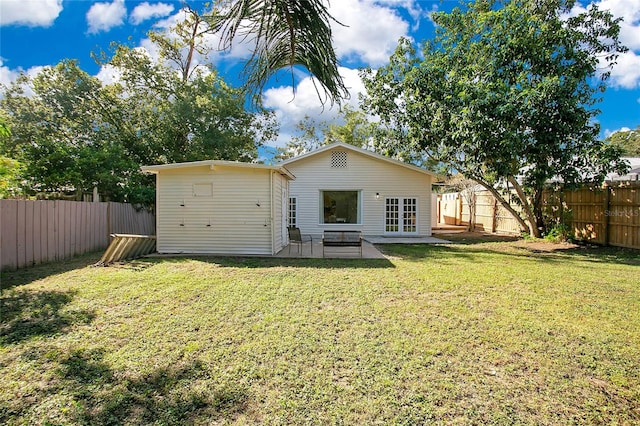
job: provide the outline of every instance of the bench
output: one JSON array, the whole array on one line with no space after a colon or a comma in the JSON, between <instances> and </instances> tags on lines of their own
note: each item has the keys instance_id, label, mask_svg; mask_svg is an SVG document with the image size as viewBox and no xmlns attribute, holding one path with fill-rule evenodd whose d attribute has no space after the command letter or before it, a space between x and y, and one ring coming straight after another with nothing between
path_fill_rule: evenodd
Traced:
<instances>
[{"instance_id":1,"label":"bench","mask_svg":"<svg viewBox=\"0 0 640 426\"><path fill-rule=\"evenodd\" d=\"M360 257L362 257L362 233L359 231L347 231L329 230L325 230L322 237L323 257L325 256L325 247L359 247Z\"/></svg>"}]
</instances>

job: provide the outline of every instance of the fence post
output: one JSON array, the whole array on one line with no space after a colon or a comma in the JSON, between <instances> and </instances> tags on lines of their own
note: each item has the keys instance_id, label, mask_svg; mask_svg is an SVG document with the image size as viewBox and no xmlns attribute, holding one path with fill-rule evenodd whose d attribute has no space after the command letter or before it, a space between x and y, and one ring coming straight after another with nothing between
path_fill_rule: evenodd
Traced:
<instances>
[{"instance_id":1,"label":"fence post","mask_svg":"<svg viewBox=\"0 0 640 426\"><path fill-rule=\"evenodd\" d=\"M604 191L605 191L603 199L603 244L608 247L609 244L609 234L610 214L611 216L610 208L611 188L606 182L603 186Z\"/></svg>"}]
</instances>

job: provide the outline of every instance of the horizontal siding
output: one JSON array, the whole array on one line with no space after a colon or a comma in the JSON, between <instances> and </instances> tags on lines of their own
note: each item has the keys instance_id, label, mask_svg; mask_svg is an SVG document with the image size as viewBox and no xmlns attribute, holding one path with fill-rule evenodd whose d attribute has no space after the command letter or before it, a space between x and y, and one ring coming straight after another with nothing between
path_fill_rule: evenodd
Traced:
<instances>
[{"instance_id":1,"label":"horizontal siding","mask_svg":"<svg viewBox=\"0 0 640 426\"><path fill-rule=\"evenodd\" d=\"M284 234L286 231L283 227L283 218L286 218L286 210L283 212L283 190L286 198L284 205L286 206L288 202L287 181L281 174L273 174L273 191L274 215L273 219L274 233L274 252L279 252L286 244L286 238Z\"/></svg>"},{"instance_id":2,"label":"horizontal siding","mask_svg":"<svg viewBox=\"0 0 640 426\"><path fill-rule=\"evenodd\" d=\"M410 197L418 199L418 235L425 236L431 235L431 176L354 152L348 150L347 168L331 168L331 150L290 163L286 166L297 179L290 182L290 196L298 198L298 225L303 233L319 235L326 229L348 229L360 230L366 235L383 235L385 220L385 197ZM358 225L351 224L345 225L320 224L320 190L362 190L362 224ZM380 198L376 200L376 193L380 193Z\"/></svg>"},{"instance_id":3,"label":"horizontal siding","mask_svg":"<svg viewBox=\"0 0 640 426\"><path fill-rule=\"evenodd\" d=\"M159 173L157 180L157 248L159 253L251 254L272 254L271 229L269 170L251 169L217 166L212 170L205 166L186 169L164 170ZM211 184L213 189L212 196L194 196L194 184L202 185Z\"/></svg>"}]
</instances>

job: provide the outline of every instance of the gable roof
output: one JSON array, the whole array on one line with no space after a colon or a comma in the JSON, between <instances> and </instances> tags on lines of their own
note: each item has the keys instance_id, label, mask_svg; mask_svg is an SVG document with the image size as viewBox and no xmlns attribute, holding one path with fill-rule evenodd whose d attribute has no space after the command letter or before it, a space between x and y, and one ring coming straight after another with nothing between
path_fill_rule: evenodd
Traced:
<instances>
[{"instance_id":1,"label":"gable roof","mask_svg":"<svg viewBox=\"0 0 640 426\"><path fill-rule=\"evenodd\" d=\"M324 146L316 150L288 159L281 162L280 164L284 166L325 152L339 148L352 151L374 159L389 163L393 165L403 167L413 171L425 174L437 179L443 178L436 173L427 170L423 168L396 160L374 152L341 142L336 142L325 146Z\"/></svg>"},{"instance_id":2,"label":"gable roof","mask_svg":"<svg viewBox=\"0 0 640 426\"><path fill-rule=\"evenodd\" d=\"M207 166L214 170L216 166L232 167L258 169L271 170L275 171L292 180L296 177L284 167L279 165L270 165L255 163L247 163L234 161L218 160L205 160L200 161L166 164L158 165L142 166L141 171L157 175L161 170L171 170L187 168Z\"/></svg>"}]
</instances>

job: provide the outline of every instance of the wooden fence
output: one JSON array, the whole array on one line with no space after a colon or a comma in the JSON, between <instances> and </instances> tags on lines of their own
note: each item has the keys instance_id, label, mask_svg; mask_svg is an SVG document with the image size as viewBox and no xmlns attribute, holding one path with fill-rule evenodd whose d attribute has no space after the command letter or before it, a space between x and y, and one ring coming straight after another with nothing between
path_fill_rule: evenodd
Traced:
<instances>
[{"instance_id":1,"label":"wooden fence","mask_svg":"<svg viewBox=\"0 0 640 426\"><path fill-rule=\"evenodd\" d=\"M640 182L621 182L614 185L595 188L588 187L560 192L549 192L545 194L545 207L547 214L558 219L562 217L570 226L574 238L599 244L640 249ZM523 232L515 218L499 204L488 191L478 191L476 195L475 225L477 229L490 232L519 233ZM470 209L464 197L460 197L461 206L458 223L465 225L469 223Z\"/></svg>"},{"instance_id":2,"label":"wooden fence","mask_svg":"<svg viewBox=\"0 0 640 426\"><path fill-rule=\"evenodd\" d=\"M155 216L145 210L137 211L132 205L109 202L95 202L7 200L0 200L0 270L12 270L45 262L58 261L89 252L104 249L108 246L111 233L121 233L151 235L155 233Z\"/></svg>"},{"instance_id":3,"label":"wooden fence","mask_svg":"<svg viewBox=\"0 0 640 426\"><path fill-rule=\"evenodd\" d=\"M552 197L547 197L547 209L551 208L556 211L559 216L565 210L575 238L599 244L640 249L640 184L627 182L600 188L591 188L587 187L572 191L565 191Z\"/></svg>"},{"instance_id":4,"label":"wooden fence","mask_svg":"<svg viewBox=\"0 0 640 426\"><path fill-rule=\"evenodd\" d=\"M475 194L476 202L475 220L474 225L476 230L489 232L500 233L520 234L522 232L518 222L509 211L504 208L493 196L489 191L480 191ZM470 218L470 211L468 203L465 197L461 197L462 201L461 214L461 224L468 225Z\"/></svg>"}]
</instances>

